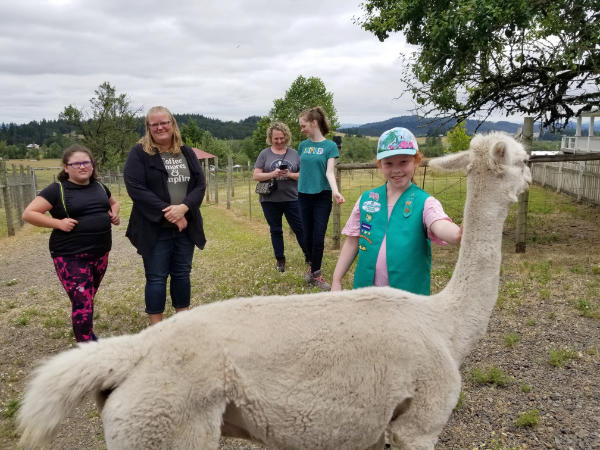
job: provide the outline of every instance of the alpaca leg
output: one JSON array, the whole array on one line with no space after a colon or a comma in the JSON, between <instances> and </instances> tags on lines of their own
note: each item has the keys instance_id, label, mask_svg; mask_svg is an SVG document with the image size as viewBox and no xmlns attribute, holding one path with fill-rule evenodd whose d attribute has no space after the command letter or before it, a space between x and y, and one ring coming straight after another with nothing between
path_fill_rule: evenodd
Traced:
<instances>
[{"instance_id":1,"label":"alpaca leg","mask_svg":"<svg viewBox=\"0 0 600 450\"><path fill-rule=\"evenodd\" d=\"M191 388L182 384L176 386L176 380L169 380L156 387L151 378L132 376L107 396L102 413L106 443L109 450L132 449L170 449L180 450L187 449L216 450L219 443L221 418L225 408L225 401L217 398L209 400L190 396Z\"/></svg>"},{"instance_id":2,"label":"alpaca leg","mask_svg":"<svg viewBox=\"0 0 600 450\"><path fill-rule=\"evenodd\" d=\"M182 426L177 427L171 448L174 450L217 450L219 446L219 442L221 435L221 416L224 408L213 408L212 410L204 411L200 414L190 416Z\"/></svg>"},{"instance_id":3,"label":"alpaca leg","mask_svg":"<svg viewBox=\"0 0 600 450\"><path fill-rule=\"evenodd\" d=\"M445 372L447 378L444 384L433 383L421 386L420 391L428 394L413 399L408 409L391 422L388 429L391 448L397 450L433 450L438 437L448 420L457 401L461 386L459 373L449 370Z\"/></svg>"},{"instance_id":4,"label":"alpaca leg","mask_svg":"<svg viewBox=\"0 0 600 450\"><path fill-rule=\"evenodd\" d=\"M164 412L157 414L151 407L145 410L138 408L134 415L120 414L126 411L115 412L114 408L104 408L103 417L106 444L109 450L141 449L190 450L218 450L221 433L220 429L221 417L225 405L206 409L200 412L192 411L176 406L169 412ZM156 401L152 404L156 408ZM110 407L110 401L106 404Z\"/></svg>"},{"instance_id":5,"label":"alpaca leg","mask_svg":"<svg viewBox=\"0 0 600 450\"><path fill-rule=\"evenodd\" d=\"M386 433L382 434L378 441L373 445L367 448L366 450L383 450L385 445L385 434Z\"/></svg>"}]
</instances>

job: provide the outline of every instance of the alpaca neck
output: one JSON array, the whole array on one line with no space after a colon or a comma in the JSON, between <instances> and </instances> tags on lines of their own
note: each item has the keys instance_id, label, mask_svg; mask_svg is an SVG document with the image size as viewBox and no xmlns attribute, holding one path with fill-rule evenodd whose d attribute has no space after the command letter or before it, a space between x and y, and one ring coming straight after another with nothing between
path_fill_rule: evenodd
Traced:
<instances>
[{"instance_id":1,"label":"alpaca neck","mask_svg":"<svg viewBox=\"0 0 600 450\"><path fill-rule=\"evenodd\" d=\"M501 190L494 190L492 186L474 181L468 184L463 224L463 234L457 263L452 277L446 288L439 293L440 309L443 313L441 320L445 322L449 338L452 344L457 362L460 363L476 343L485 333L489 319L498 296L499 275L501 262L501 250L503 225L508 211L508 205L499 203L490 196L503 194Z\"/></svg>"}]
</instances>

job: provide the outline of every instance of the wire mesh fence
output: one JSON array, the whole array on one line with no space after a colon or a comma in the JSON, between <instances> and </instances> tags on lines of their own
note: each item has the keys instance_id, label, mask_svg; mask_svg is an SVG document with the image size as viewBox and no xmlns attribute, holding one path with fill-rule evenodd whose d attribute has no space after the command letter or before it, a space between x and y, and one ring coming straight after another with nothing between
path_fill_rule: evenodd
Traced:
<instances>
[{"instance_id":1,"label":"wire mesh fence","mask_svg":"<svg viewBox=\"0 0 600 450\"><path fill-rule=\"evenodd\" d=\"M252 178L252 173L248 171L233 173L228 202L227 201L227 182L226 169L210 173L208 198L205 204L232 209L236 214L264 224L268 227L260 206L259 196L253 192L256 182ZM419 167L415 175L414 182L441 202L446 213L457 223L461 223L466 197L466 177L463 172L451 173L435 173L425 167ZM532 184L529 193L529 222L538 228L530 230L530 235L543 235L543 217L558 211L573 210L579 203L576 197L560 192L555 189L539 184ZM384 178L377 168L359 168L340 171L338 179L341 191L346 201L340 206L339 221L341 230L361 193L384 183ZM326 246L330 248L335 247L340 240L334 225L335 215L331 214L326 237ZM505 226L505 232L511 234L516 228L517 208L515 204L510 210ZM291 232L284 220L284 228Z\"/></svg>"},{"instance_id":2,"label":"wire mesh fence","mask_svg":"<svg viewBox=\"0 0 600 450\"><path fill-rule=\"evenodd\" d=\"M536 184L530 188L529 216L548 213L558 210L572 209L579 201L586 203L591 195L600 195L600 174L593 173L600 170L600 161L586 161L586 170L582 177L581 162L535 163L532 168ZM60 167L24 168L22 176L19 168L7 168L0 172L0 236L10 235L19 224L23 209L37 192L56 180ZM204 204L208 207L216 206L231 209L235 214L267 225L260 204L258 195L254 193L256 182L252 178L252 170L231 171L206 167L207 191ZM328 249L337 246L340 240L339 231L344 225L361 193L384 183L384 179L378 169L372 166L338 171L338 182L346 201L339 207L339 224L333 224L336 219L335 209L331 216L326 237ZM447 214L457 223L461 223L466 193L466 179L464 173L435 173L423 166L416 171L414 182L441 202ZM109 186L114 195L127 199L121 170L104 171L100 177L101 181ZM516 207L512 207L506 223L507 232L515 227ZM569 173L576 174L568 179ZM530 223L544 223L536 220ZM285 221L283 226L289 230Z\"/></svg>"}]
</instances>

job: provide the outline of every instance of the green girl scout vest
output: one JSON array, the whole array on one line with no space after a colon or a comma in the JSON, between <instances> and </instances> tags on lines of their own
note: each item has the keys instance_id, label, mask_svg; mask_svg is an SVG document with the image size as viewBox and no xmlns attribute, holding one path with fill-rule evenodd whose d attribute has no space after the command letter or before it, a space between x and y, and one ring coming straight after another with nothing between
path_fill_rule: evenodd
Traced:
<instances>
[{"instance_id":1,"label":"green girl scout vest","mask_svg":"<svg viewBox=\"0 0 600 450\"><path fill-rule=\"evenodd\" d=\"M430 195L412 183L396 202L388 220L386 184L362 194L360 202L360 227L358 260L354 278L354 289L373 285L376 263L381 244L386 233L386 260L390 286L418 294L430 295L431 244L423 223L423 213L425 201Z\"/></svg>"}]
</instances>

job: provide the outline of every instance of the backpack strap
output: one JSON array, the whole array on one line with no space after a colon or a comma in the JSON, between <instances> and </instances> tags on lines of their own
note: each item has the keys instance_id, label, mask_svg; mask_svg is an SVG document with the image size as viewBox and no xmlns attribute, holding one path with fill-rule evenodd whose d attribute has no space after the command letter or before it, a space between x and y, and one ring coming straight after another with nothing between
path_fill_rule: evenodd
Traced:
<instances>
[{"instance_id":1,"label":"backpack strap","mask_svg":"<svg viewBox=\"0 0 600 450\"><path fill-rule=\"evenodd\" d=\"M60 181L56 181L57 185L58 183L59 188L61 203L63 207L67 218L70 218L66 205L65 200L64 191L62 183Z\"/></svg>"},{"instance_id":2,"label":"backpack strap","mask_svg":"<svg viewBox=\"0 0 600 450\"><path fill-rule=\"evenodd\" d=\"M101 182L96 180L96 183L102 187L107 196L108 197L110 198L109 192L107 187Z\"/></svg>"}]
</instances>

